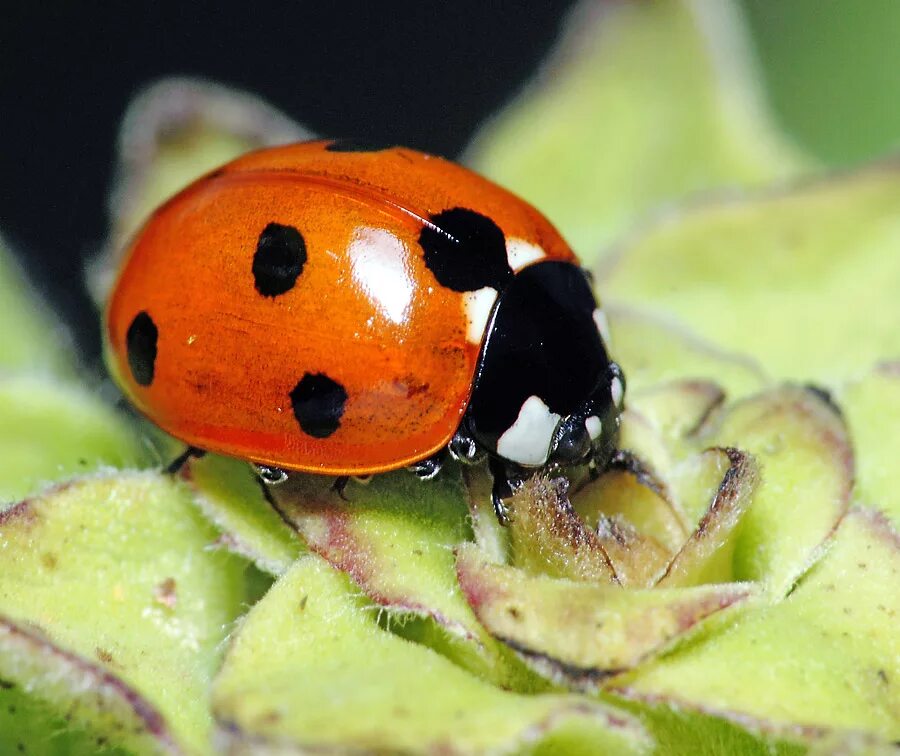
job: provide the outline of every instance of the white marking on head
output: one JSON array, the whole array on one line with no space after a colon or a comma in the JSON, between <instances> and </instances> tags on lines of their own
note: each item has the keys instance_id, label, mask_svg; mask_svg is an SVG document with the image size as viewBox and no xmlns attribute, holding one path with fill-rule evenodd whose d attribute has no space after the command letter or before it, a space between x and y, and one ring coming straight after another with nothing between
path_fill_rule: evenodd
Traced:
<instances>
[{"instance_id":1,"label":"white marking on head","mask_svg":"<svg viewBox=\"0 0 900 756\"><path fill-rule=\"evenodd\" d=\"M463 293L463 302L464 312L467 322L467 340L474 344L481 344L493 306L499 293L492 287L485 287L475 291Z\"/></svg>"},{"instance_id":2,"label":"white marking on head","mask_svg":"<svg viewBox=\"0 0 900 756\"><path fill-rule=\"evenodd\" d=\"M373 228L362 228L357 231L347 249L352 268L353 278L379 311L393 322L400 323L408 316L408 309L412 301L414 287L412 278L404 263L408 256L405 244L395 235L383 229Z\"/></svg>"},{"instance_id":3,"label":"white marking on head","mask_svg":"<svg viewBox=\"0 0 900 756\"><path fill-rule=\"evenodd\" d=\"M507 256L509 265L512 270L516 272L531 263L546 257L546 252L540 247L536 245L519 238L508 238L506 244Z\"/></svg>"},{"instance_id":4,"label":"white marking on head","mask_svg":"<svg viewBox=\"0 0 900 756\"><path fill-rule=\"evenodd\" d=\"M624 388L622 383L618 376L614 376L611 381L610 386L611 397L613 402L616 407L621 408L624 394Z\"/></svg>"},{"instance_id":5,"label":"white marking on head","mask_svg":"<svg viewBox=\"0 0 900 756\"><path fill-rule=\"evenodd\" d=\"M610 346L610 336L608 320L606 315L602 308L596 308L593 312L593 319L598 330L605 345L608 347Z\"/></svg>"},{"instance_id":6,"label":"white marking on head","mask_svg":"<svg viewBox=\"0 0 900 756\"><path fill-rule=\"evenodd\" d=\"M585 426L588 433L592 440L595 440L601 436L602 432L602 423L598 416L588 416L585 421Z\"/></svg>"},{"instance_id":7,"label":"white marking on head","mask_svg":"<svg viewBox=\"0 0 900 756\"><path fill-rule=\"evenodd\" d=\"M516 420L500 437L497 444L497 451L504 458L523 465L538 466L546 462L553 433L561 416L550 411L548 407L539 397L532 395L523 404Z\"/></svg>"}]
</instances>

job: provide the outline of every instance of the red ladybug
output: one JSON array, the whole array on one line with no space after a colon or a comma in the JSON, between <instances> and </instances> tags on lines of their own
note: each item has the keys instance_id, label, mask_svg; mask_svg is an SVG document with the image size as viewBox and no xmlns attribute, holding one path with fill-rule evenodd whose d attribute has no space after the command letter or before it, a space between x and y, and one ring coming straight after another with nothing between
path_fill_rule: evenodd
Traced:
<instances>
[{"instance_id":1,"label":"red ladybug","mask_svg":"<svg viewBox=\"0 0 900 756\"><path fill-rule=\"evenodd\" d=\"M108 305L105 329L106 351L112 374L135 407L160 427L191 446L249 460L273 483L289 470L353 477L412 466L422 478L434 475L446 454L468 462L488 455L495 478L495 504L509 491L509 482L548 465L605 464L616 440L624 387L622 374L605 350L605 320L575 255L551 224L531 206L487 180L446 160L401 147L380 147L344 141L319 141L254 151L199 179L156 210L131 244Z\"/></svg>"}]
</instances>

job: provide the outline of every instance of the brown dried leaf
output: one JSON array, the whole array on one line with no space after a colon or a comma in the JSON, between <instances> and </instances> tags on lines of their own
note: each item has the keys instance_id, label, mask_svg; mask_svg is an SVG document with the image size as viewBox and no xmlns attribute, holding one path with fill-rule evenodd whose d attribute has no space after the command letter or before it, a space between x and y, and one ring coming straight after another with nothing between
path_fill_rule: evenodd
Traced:
<instances>
[{"instance_id":1,"label":"brown dried leaf","mask_svg":"<svg viewBox=\"0 0 900 756\"><path fill-rule=\"evenodd\" d=\"M612 675L631 668L647 658L667 648L707 618L748 598L753 592L753 587L745 583L681 589L625 590L617 586L530 575L520 569L493 563L473 544L464 544L457 553L457 569L460 585L479 619L492 634L517 652L536 671L556 682L582 688L594 688Z\"/></svg>"},{"instance_id":2,"label":"brown dried leaf","mask_svg":"<svg viewBox=\"0 0 900 756\"><path fill-rule=\"evenodd\" d=\"M689 534L682 517L652 474L642 470L635 458L630 466L623 465L610 470L578 491L572 499L577 512L592 527L598 527L601 517L623 518L640 533L658 542L672 555L682 546Z\"/></svg>"},{"instance_id":3,"label":"brown dried leaf","mask_svg":"<svg viewBox=\"0 0 900 756\"><path fill-rule=\"evenodd\" d=\"M616 571L599 538L575 512L567 496L565 479L550 480L541 475L536 475L524 483L507 502L509 526L510 562L527 573L606 583L617 582Z\"/></svg>"}]
</instances>

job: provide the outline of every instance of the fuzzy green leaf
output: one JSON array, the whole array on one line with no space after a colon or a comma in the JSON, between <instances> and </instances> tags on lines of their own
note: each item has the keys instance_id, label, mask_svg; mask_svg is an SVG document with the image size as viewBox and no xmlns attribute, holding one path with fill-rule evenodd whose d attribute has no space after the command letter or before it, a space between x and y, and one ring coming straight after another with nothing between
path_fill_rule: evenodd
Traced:
<instances>
[{"instance_id":1,"label":"fuzzy green leaf","mask_svg":"<svg viewBox=\"0 0 900 756\"><path fill-rule=\"evenodd\" d=\"M25 370L47 374L68 375L73 372L74 358L66 329L51 314L47 306L33 290L8 249L4 240L0 237L0 342L0 372Z\"/></svg>"},{"instance_id":2,"label":"fuzzy green leaf","mask_svg":"<svg viewBox=\"0 0 900 756\"><path fill-rule=\"evenodd\" d=\"M25 496L50 482L63 479L74 474L82 474L106 465L128 468L144 461L144 454L127 423L95 394L79 387L48 377L22 375L0 378L0 506Z\"/></svg>"},{"instance_id":3,"label":"fuzzy green leaf","mask_svg":"<svg viewBox=\"0 0 900 756\"><path fill-rule=\"evenodd\" d=\"M657 0L653 2L583 2L569 18L564 36L535 82L477 137L467 162L525 197L554 221L586 261L594 261L605 245L652 208L686 194L724 185L752 185L797 174L806 162L777 132L761 98L740 19L732 2L694 3L683 0Z\"/></svg>"},{"instance_id":4,"label":"fuzzy green leaf","mask_svg":"<svg viewBox=\"0 0 900 756\"><path fill-rule=\"evenodd\" d=\"M691 586L734 580L734 553L738 541L737 534L757 488L759 477L758 465L753 457L733 448L712 448L701 454L703 458L716 457L712 464L717 476L721 471L721 477L707 509L691 536L674 557L657 583L658 587Z\"/></svg>"},{"instance_id":5,"label":"fuzzy green leaf","mask_svg":"<svg viewBox=\"0 0 900 756\"><path fill-rule=\"evenodd\" d=\"M711 428L698 439L701 443L718 446L737 446L755 455L761 470L759 485L742 523L734 554L734 578L740 580L758 580L766 582L773 595L782 595L815 558L817 550L830 534L848 506L854 477L854 458L846 427L838 411L826 400L812 390L786 387L739 401Z\"/></svg>"},{"instance_id":6,"label":"fuzzy green leaf","mask_svg":"<svg viewBox=\"0 0 900 756\"><path fill-rule=\"evenodd\" d=\"M79 656L55 645L34 628L0 619L0 754L24 753L45 756L100 753L179 754L183 752L159 712L137 691L96 661Z\"/></svg>"},{"instance_id":7,"label":"fuzzy green leaf","mask_svg":"<svg viewBox=\"0 0 900 756\"><path fill-rule=\"evenodd\" d=\"M449 464L439 477L425 484L406 471L376 477L364 484L351 482L345 491L346 501L332 489L332 479L315 476L298 476L273 491L278 508L311 548L336 567L348 573L370 599L394 615L424 617L442 629L443 641L434 641L460 663L505 686L534 687L528 672L483 630L473 614L456 581L454 548L471 536L464 491L458 471Z\"/></svg>"},{"instance_id":8,"label":"fuzzy green leaf","mask_svg":"<svg viewBox=\"0 0 900 756\"><path fill-rule=\"evenodd\" d=\"M883 365L861 380L846 387L841 393L841 406L846 414L857 456L857 479L854 494L856 501L885 513L892 521L896 529L900 530L900 477L897 473L897 462L900 458L900 362Z\"/></svg>"},{"instance_id":9,"label":"fuzzy green leaf","mask_svg":"<svg viewBox=\"0 0 900 756\"><path fill-rule=\"evenodd\" d=\"M900 607L897 577L900 572L900 541L884 520L869 512L853 511L842 522L827 552L784 601L738 614L733 624L705 643L689 645L638 670L617 688L623 694L652 703L665 699L671 706L695 708L737 720L746 718L769 722L771 729L813 737L833 729L861 730L888 740L900 738L900 641L896 630Z\"/></svg>"},{"instance_id":10,"label":"fuzzy green leaf","mask_svg":"<svg viewBox=\"0 0 900 756\"><path fill-rule=\"evenodd\" d=\"M58 705L57 718L69 710L102 713L108 698L135 688L157 714L156 729L171 733L172 741L189 752L205 753L211 724L207 691L229 626L237 617L246 598L244 579L245 562L223 551L210 549L218 536L191 502L186 488L155 472L93 477L72 481L20 503L0 514L0 614L18 625L25 624L48 641L44 647L33 643L31 652L13 648L9 654L25 654L27 660L18 666L13 656L3 656L5 680L19 668L22 674L10 680L36 699ZM122 720L100 716L103 728L93 735L116 742L133 713ZM53 668L58 649L71 655L70 676L61 680ZM41 742L44 727L22 733ZM97 670L107 675L117 689L112 695Z\"/></svg>"},{"instance_id":11,"label":"fuzzy green leaf","mask_svg":"<svg viewBox=\"0 0 900 756\"><path fill-rule=\"evenodd\" d=\"M195 493L195 501L202 511L223 533L222 542L224 546L254 562L260 569L272 575L282 575L305 550L304 544L271 506L264 496L258 478L247 462L208 454L199 459L190 458L181 473Z\"/></svg>"},{"instance_id":12,"label":"fuzzy green leaf","mask_svg":"<svg viewBox=\"0 0 900 756\"><path fill-rule=\"evenodd\" d=\"M640 754L650 746L639 725L626 715L579 696L549 694L526 696L500 690L470 675L431 650L382 630L376 622L377 609L361 599L349 578L312 555L297 563L248 614L230 647L214 688L214 710L218 723L218 746L237 754L279 753L324 750L345 751L472 754L492 752Z\"/></svg>"},{"instance_id":13,"label":"fuzzy green leaf","mask_svg":"<svg viewBox=\"0 0 900 756\"><path fill-rule=\"evenodd\" d=\"M761 364L774 378L818 382L835 388L845 379L882 360L896 359L900 353L900 308L896 294L900 286L900 175L897 164L887 163L850 174L746 199L700 206L670 218L628 243L601 273L600 287L608 301L627 304L651 316L666 319L722 350L737 350Z\"/></svg>"}]
</instances>

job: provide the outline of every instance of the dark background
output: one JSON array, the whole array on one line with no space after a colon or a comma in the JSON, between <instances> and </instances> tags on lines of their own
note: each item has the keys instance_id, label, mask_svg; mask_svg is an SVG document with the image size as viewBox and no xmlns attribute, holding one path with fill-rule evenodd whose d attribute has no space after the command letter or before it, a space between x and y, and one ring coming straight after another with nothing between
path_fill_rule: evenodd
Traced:
<instances>
[{"instance_id":1,"label":"dark background","mask_svg":"<svg viewBox=\"0 0 900 756\"><path fill-rule=\"evenodd\" d=\"M513 97L537 68L556 37L572 0L491 0L291 1L247 3L197 0L4 0L0 32L0 229L26 263L29 274L74 327L88 359L97 355L96 313L82 286L84 260L95 252L106 232L105 208L119 119L135 90L163 76L183 74L206 77L256 93L321 135L362 137L404 143L453 158L482 121ZM900 3L895 0L738 0L734 8L744 19L762 83L778 123L824 167L843 167L900 149Z\"/></svg>"},{"instance_id":2,"label":"dark background","mask_svg":"<svg viewBox=\"0 0 900 756\"><path fill-rule=\"evenodd\" d=\"M15 0L5 3L0 36L0 229L26 263L27 271L71 324L88 353L96 353L96 315L82 285L84 259L95 252L105 233L105 203L111 177L118 124L126 104L139 87L164 75L196 74L252 91L320 134L368 137L402 143L451 157L460 152L479 123L508 100L535 69L557 35L568 1L491 2L484 0L361 2L222 3L215 5L196 2L163 3Z\"/></svg>"}]
</instances>

